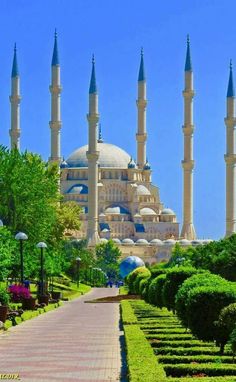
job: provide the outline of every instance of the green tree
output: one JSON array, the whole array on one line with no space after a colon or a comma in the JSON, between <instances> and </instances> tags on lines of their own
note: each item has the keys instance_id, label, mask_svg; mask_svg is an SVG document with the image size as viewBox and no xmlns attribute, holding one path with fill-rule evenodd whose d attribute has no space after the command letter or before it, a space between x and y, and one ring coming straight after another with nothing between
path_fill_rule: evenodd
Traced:
<instances>
[{"instance_id":1,"label":"green tree","mask_svg":"<svg viewBox=\"0 0 236 382\"><path fill-rule=\"evenodd\" d=\"M111 279L115 280L119 278L119 258L121 257L121 253L120 249L116 246L112 240L108 240L108 242L99 244L96 247L96 259L97 259L96 263L97 267L101 268L107 275L109 279Z\"/></svg>"}]
</instances>

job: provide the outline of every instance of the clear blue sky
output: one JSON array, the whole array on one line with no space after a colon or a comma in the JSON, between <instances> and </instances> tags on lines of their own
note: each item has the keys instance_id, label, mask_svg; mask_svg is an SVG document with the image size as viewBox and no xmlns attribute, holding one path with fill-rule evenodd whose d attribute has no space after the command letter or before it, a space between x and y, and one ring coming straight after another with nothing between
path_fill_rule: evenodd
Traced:
<instances>
[{"instance_id":1,"label":"clear blue sky","mask_svg":"<svg viewBox=\"0 0 236 382\"><path fill-rule=\"evenodd\" d=\"M87 130L88 90L91 67L91 54L95 54L101 121L104 141L117 144L136 157L136 109L137 79L140 56L140 46L144 47L148 97L147 118L148 141L147 146L148 157L153 169L153 182L159 186L161 199L167 207L173 208L182 223L182 175L181 162L183 155L183 105L182 92L187 32L190 36L195 85L194 120L196 128L194 138L194 155L196 163L194 178L194 219L198 237L222 238L225 231L225 127L224 123L226 94L230 58L236 63L236 0L188 0L174 1L146 0L49 0L32 1L26 0L0 0L0 143L9 145L10 108L9 104L10 78L14 41L17 43L22 95L21 112L22 148L37 152L47 159L49 155L50 139L49 123L50 115L50 102L49 87L54 28L58 28L58 38L62 77L62 154L66 157L76 148L87 143Z\"/></svg>"}]
</instances>

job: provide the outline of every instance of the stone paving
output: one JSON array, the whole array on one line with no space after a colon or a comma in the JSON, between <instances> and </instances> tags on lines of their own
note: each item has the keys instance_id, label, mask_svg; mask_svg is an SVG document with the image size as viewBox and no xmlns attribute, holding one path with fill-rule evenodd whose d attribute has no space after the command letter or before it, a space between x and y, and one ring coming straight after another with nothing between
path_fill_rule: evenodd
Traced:
<instances>
[{"instance_id":1,"label":"stone paving","mask_svg":"<svg viewBox=\"0 0 236 382\"><path fill-rule=\"evenodd\" d=\"M84 303L84 301L96 298L115 295L119 292L116 288L94 288L91 292L70 302L66 302L62 307L14 327L0 335L0 374L12 373L18 373L21 381L26 382L63 382L69 381L90 382L127 381L121 377L123 368L121 345L123 334L119 327L119 303Z\"/></svg>"}]
</instances>

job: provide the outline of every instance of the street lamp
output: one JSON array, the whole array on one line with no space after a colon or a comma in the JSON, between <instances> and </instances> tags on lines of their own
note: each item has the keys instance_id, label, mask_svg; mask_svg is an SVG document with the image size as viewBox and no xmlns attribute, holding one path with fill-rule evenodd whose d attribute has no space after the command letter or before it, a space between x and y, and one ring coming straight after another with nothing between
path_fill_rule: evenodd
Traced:
<instances>
[{"instance_id":1,"label":"street lamp","mask_svg":"<svg viewBox=\"0 0 236 382\"><path fill-rule=\"evenodd\" d=\"M25 233L21 232L20 232L15 235L15 239L19 241L20 243L20 271L21 275L20 280L22 285L23 285L24 279L24 272L23 255L23 241L27 240L28 238L28 237Z\"/></svg>"},{"instance_id":2,"label":"street lamp","mask_svg":"<svg viewBox=\"0 0 236 382\"><path fill-rule=\"evenodd\" d=\"M76 258L77 268L77 287L79 287L80 275L80 268L81 258L79 257Z\"/></svg>"},{"instance_id":3,"label":"street lamp","mask_svg":"<svg viewBox=\"0 0 236 382\"><path fill-rule=\"evenodd\" d=\"M44 278L43 261L44 263L43 254L43 249L46 248L47 248L47 244L43 242L39 242L36 246L38 248L40 248L40 282L39 295L42 296L44 295Z\"/></svg>"}]
</instances>

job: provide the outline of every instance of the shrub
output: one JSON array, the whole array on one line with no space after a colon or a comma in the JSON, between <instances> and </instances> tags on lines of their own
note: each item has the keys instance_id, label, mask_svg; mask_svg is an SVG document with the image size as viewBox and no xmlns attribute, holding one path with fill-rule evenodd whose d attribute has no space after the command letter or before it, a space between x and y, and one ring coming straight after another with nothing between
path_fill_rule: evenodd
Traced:
<instances>
[{"instance_id":1,"label":"shrub","mask_svg":"<svg viewBox=\"0 0 236 382\"><path fill-rule=\"evenodd\" d=\"M13 301L16 302L21 301L22 298L30 298L31 296L29 289L25 287L20 284L19 285L15 284L14 284L10 286L9 287L8 289L11 295Z\"/></svg>"},{"instance_id":2,"label":"shrub","mask_svg":"<svg viewBox=\"0 0 236 382\"><path fill-rule=\"evenodd\" d=\"M236 303L233 303L226 307L221 310L218 321L215 322L216 329L215 338L217 344L220 344L221 350L222 355L224 351L224 348L230 337L230 335L234 329L236 324Z\"/></svg>"},{"instance_id":3,"label":"shrub","mask_svg":"<svg viewBox=\"0 0 236 382\"><path fill-rule=\"evenodd\" d=\"M141 274L146 275L146 277L150 276L150 271L145 267L138 267L127 276L127 284L129 288L129 292L131 293L135 293L134 284L137 277L137 276Z\"/></svg>"},{"instance_id":4,"label":"shrub","mask_svg":"<svg viewBox=\"0 0 236 382\"><path fill-rule=\"evenodd\" d=\"M6 289L4 287L0 287L0 304L3 305L8 305L10 300L10 296Z\"/></svg>"},{"instance_id":5,"label":"shrub","mask_svg":"<svg viewBox=\"0 0 236 382\"><path fill-rule=\"evenodd\" d=\"M227 283L227 281L219 276L218 275L214 275L207 271L206 272L199 274L194 275L184 281L184 282L179 289L176 295L175 300L175 306L177 313L178 317L181 321L181 322L184 327L188 327L188 326L187 304L189 295L192 289L199 286L216 285L222 285L222 281L223 282Z\"/></svg>"},{"instance_id":6,"label":"shrub","mask_svg":"<svg viewBox=\"0 0 236 382\"><path fill-rule=\"evenodd\" d=\"M141 279L139 286L140 293L143 299L144 298L145 298L146 293L146 289L150 281L150 277L145 278Z\"/></svg>"},{"instance_id":7,"label":"shrub","mask_svg":"<svg viewBox=\"0 0 236 382\"><path fill-rule=\"evenodd\" d=\"M234 360L236 352L236 327L232 332L230 336L230 338L229 342L231 346L231 348L233 355L233 360Z\"/></svg>"},{"instance_id":8,"label":"shrub","mask_svg":"<svg viewBox=\"0 0 236 382\"><path fill-rule=\"evenodd\" d=\"M216 327L214 323L218 318L221 310L226 306L236 301L236 287L231 283L227 283L223 282L222 285L204 286L197 287L191 290L188 297L187 304L188 325L194 335L198 338L206 341L213 340L216 335Z\"/></svg>"},{"instance_id":9,"label":"shrub","mask_svg":"<svg viewBox=\"0 0 236 382\"><path fill-rule=\"evenodd\" d=\"M166 274L162 274L154 278L150 283L148 293L148 302L161 308L163 307L162 291L164 284L166 280Z\"/></svg>"},{"instance_id":10,"label":"shrub","mask_svg":"<svg viewBox=\"0 0 236 382\"><path fill-rule=\"evenodd\" d=\"M166 276L166 280L164 285L162 294L163 300L164 305L170 310L176 311L175 310L175 297L177 293L179 288L183 283L184 281L196 273L197 271L195 268L191 267L174 267L168 272Z\"/></svg>"},{"instance_id":11,"label":"shrub","mask_svg":"<svg viewBox=\"0 0 236 382\"><path fill-rule=\"evenodd\" d=\"M225 376L236 375L236 365L212 364L179 364L177 365L164 365L164 369L167 375L167 376L178 377L187 376L185 375L192 376L196 376L200 374L205 374L202 376Z\"/></svg>"},{"instance_id":12,"label":"shrub","mask_svg":"<svg viewBox=\"0 0 236 382\"><path fill-rule=\"evenodd\" d=\"M120 306L122 316L122 320L123 324L137 324L137 319L136 315L135 315L133 310L129 301L125 300L122 300Z\"/></svg>"},{"instance_id":13,"label":"shrub","mask_svg":"<svg viewBox=\"0 0 236 382\"><path fill-rule=\"evenodd\" d=\"M134 282L133 283L133 289L136 294L140 294L141 292L140 287L140 283L141 281L146 279L150 277L150 272L146 267L146 270L142 272L137 275Z\"/></svg>"}]
</instances>

